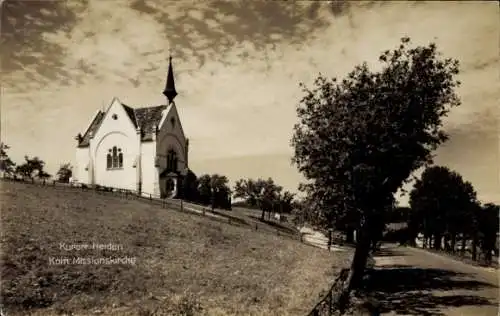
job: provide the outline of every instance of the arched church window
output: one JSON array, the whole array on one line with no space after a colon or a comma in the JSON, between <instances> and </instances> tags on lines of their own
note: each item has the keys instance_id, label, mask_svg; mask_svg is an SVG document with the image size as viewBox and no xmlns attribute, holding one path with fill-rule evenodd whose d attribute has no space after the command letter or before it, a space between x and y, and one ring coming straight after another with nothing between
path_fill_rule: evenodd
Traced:
<instances>
[{"instance_id":1,"label":"arched church window","mask_svg":"<svg viewBox=\"0 0 500 316\"><path fill-rule=\"evenodd\" d=\"M111 149L110 149L108 154L107 155L106 159L107 163L107 167L108 169L112 168L112 160Z\"/></svg>"},{"instance_id":2,"label":"arched church window","mask_svg":"<svg viewBox=\"0 0 500 316\"><path fill-rule=\"evenodd\" d=\"M108 153L106 157L106 163L107 169L123 168L123 154L121 149L114 146L113 148L108 150Z\"/></svg>"},{"instance_id":3,"label":"arched church window","mask_svg":"<svg viewBox=\"0 0 500 316\"><path fill-rule=\"evenodd\" d=\"M172 171L177 171L177 161L178 161L176 152L173 150L169 150L168 154L167 155L167 170Z\"/></svg>"},{"instance_id":4,"label":"arched church window","mask_svg":"<svg viewBox=\"0 0 500 316\"><path fill-rule=\"evenodd\" d=\"M117 168L118 166L118 160L117 147L115 147L117 146L113 147L113 168Z\"/></svg>"},{"instance_id":5,"label":"arched church window","mask_svg":"<svg viewBox=\"0 0 500 316\"><path fill-rule=\"evenodd\" d=\"M121 168L123 167L123 152L122 154L121 149L117 150L119 151L118 158L118 167Z\"/></svg>"}]
</instances>

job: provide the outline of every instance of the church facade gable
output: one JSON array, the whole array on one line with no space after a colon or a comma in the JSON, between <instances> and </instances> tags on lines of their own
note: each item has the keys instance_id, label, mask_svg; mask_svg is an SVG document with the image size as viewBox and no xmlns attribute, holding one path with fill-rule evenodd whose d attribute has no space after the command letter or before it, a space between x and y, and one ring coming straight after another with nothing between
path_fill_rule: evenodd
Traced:
<instances>
[{"instance_id":1,"label":"church facade gable","mask_svg":"<svg viewBox=\"0 0 500 316\"><path fill-rule=\"evenodd\" d=\"M183 172L187 165L187 149L186 138L183 132L181 122L174 102L169 107L169 108L163 121L162 121L158 132L156 148L157 164L162 173L166 169L175 172Z\"/></svg>"},{"instance_id":2,"label":"church facade gable","mask_svg":"<svg viewBox=\"0 0 500 316\"><path fill-rule=\"evenodd\" d=\"M126 189L135 190L137 185L136 172L134 165L139 154L138 137L135 125L129 113L116 97L112 102L105 114L99 128L95 133L90 144L90 152L93 162L93 179L95 183L105 186Z\"/></svg>"}]
</instances>

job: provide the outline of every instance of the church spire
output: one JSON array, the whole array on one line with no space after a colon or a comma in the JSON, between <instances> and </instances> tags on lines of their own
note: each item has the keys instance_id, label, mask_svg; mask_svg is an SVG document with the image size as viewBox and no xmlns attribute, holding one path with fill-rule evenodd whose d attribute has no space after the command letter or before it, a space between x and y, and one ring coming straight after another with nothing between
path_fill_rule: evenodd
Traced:
<instances>
[{"instance_id":1,"label":"church spire","mask_svg":"<svg viewBox=\"0 0 500 316\"><path fill-rule=\"evenodd\" d=\"M172 103L177 94L177 92L175 88L174 78L172 64L172 58L170 55L169 60L169 65L165 89L163 93L167 98L169 102L169 104Z\"/></svg>"}]
</instances>

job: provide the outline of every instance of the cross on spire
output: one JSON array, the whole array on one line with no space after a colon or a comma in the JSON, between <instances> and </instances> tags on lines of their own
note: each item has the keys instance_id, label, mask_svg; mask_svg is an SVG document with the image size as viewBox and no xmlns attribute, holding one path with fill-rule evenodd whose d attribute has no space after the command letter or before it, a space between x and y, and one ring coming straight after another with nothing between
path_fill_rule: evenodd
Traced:
<instances>
[{"instance_id":1,"label":"cross on spire","mask_svg":"<svg viewBox=\"0 0 500 316\"><path fill-rule=\"evenodd\" d=\"M177 94L175 87L174 77L172 63L172 59L171 50L169 49L170 54L169 59L169 64L167 77L165 89L164 89L163 93L167 98L169 102L169 104L172 103Z\"/></svg>"}]
</instances>

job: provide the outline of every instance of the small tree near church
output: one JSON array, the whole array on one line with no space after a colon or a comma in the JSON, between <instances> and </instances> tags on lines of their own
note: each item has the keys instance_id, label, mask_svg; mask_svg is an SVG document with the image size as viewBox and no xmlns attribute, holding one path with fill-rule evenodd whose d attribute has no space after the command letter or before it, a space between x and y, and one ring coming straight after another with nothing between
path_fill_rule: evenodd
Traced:
<instances>
[{"instance_id":1,"label":"small tree near church","mask_svg":"<svg viewBox=\"0 0 500 316\"><path fill-rule=\"evenodd\" d=\"M60 182L68 183L70 178L72 177L72 173L73 167L70 163L66 163L61 165L57 173L59 183Z\"/></svg>"},{"instance_id":2,"label":"small tree near church","mask_svg":"<svg viewBox=\"0 0 500 316\"><path fill-rule=\"evenodd\" d=\"M229 181L227 177L217 174L204 174L198 178L198 192L199 202L204 205L209 205L214 208L231 209L231 203L230 201L231 191L228 185Z\"/></svg>"},{"instance_id":3,"label":"small tree near church","mask_svg":"<svg viewBox=\"0 0 500 316\"><path fill-rule=\"evenodd\" d=\"M341 81L320 75L315 81L313 90L302 86L305 95L297 109L299 123L295 125L292 143L295 151L293 161L308 181L303 187L310 198L316 200L331 225L335 226L336 221L349 216L358 229L357 244L346 288L341 295L340 304L341 310L347 306L350 291L358 287L363 276L373 238L378 235L381 225L378 221L389 208L397 191L415 170L432 163L432 152L448 138L442 129L442 120L451 107L458 106L460 102L454 90L460 83L454 79L459 72L457 60L442 59L434 44L410 48L410 38L404 38L396 49L384 52L379 58L382 67L380 71L371 71L366 63L357 66Z\"/></svg>"}]
</instances>

